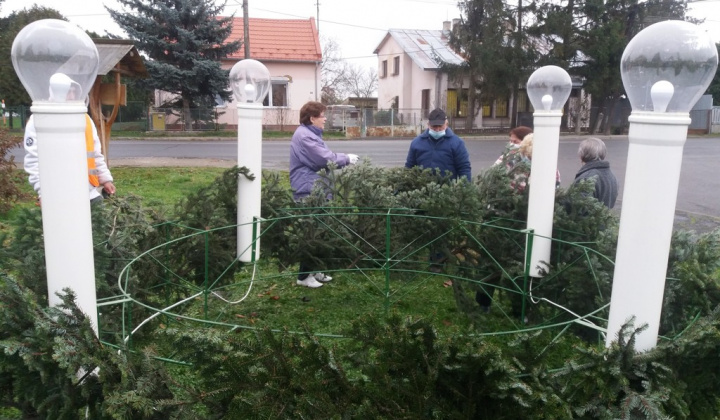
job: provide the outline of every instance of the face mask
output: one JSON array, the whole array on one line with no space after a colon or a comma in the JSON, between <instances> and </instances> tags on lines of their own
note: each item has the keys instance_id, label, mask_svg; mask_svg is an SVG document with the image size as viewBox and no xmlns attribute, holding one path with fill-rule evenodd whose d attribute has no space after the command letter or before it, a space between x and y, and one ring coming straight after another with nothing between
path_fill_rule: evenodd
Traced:
<instances>
[{"instance_id":1,"label":"face mask","mask_svg":"<svg viewBox=\"0 0 720 420\"><path fill-rule=\"evenodd\" d=\"M516 149L520 147L520 144L514 144L516 143L509 142L508 144L508 148L511 149Z\"/></svg>"},{"instance_id":2,"label":"face mask","mask_svg":"<svg viewBox=\"0 0 720 420\"><path fill-rule=\"evenodd\" d=\"M445 130L439 131L435 131L431 129L428 130L430 136L434 138L434 139L438 139L444 136L445 136Z\"/></svg>"}]
</instances>

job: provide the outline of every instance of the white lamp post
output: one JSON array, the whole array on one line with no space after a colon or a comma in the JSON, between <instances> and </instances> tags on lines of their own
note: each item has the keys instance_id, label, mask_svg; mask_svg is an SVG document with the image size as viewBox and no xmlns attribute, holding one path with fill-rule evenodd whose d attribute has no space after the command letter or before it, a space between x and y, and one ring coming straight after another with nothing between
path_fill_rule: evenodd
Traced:
<instances>
[{"instance_id":1,"label":"white lamp post","mask_svg":"<svg viewBox=\"0 0 720 420\"><path fill-rule=\"evenodd\" d=\"M565 70L556 66L545 66L536 70L529 78L527 84L527 94L534 108L534 131L527 224L527 228L534 230L530 266L530 276L541 277L545 268L544 262L549 263L550 257L556 184L556 176L559 141L559 132L563 107L570 94L572 86L571 78Z\"/></svg>"},{"instance_id":2,"label":"white lamp post","mask_svg":"<svg viewBox=\"0 0 720 420\"><path fill-rule=\"evenodd\" d=\"M270 84L270 75L268 69L261 63L252 59L245 59L235 64L230 72L230 82L234 97L237 103L238 123L238 167L247 167L256 178L252 181L241 175L238 180L238 204L237 221L238 225L237 244L237 251L238 259L243 262L249 262L257 260L260 254L259 240L253 236L253 226L258 234L260 228L259 221L261 214L262 150L262 127L263 107L262 102L269 92ZM254 242L255 254L251 251Z\"/></svg>"},{"instance_id":3,"label":"white lamp post","mask_svg":"<svg viewBox=\"0 0 720 420\"><path fill-rule=\"evenodd\" d=\"M37 134L37 143L42 201L42 215L49 302L51 306L61 303L56 294L64 288L70 288L77 294L77 304L90 319L97 334L97 312L90 207L88 191L88 172L85 133L87 107L84 101L95 80L99 65L97 49L90 37L77 27L61 20L47 19L30 23L18 33L12 45L11 60L20 80L33 100L31 109Z\"/></svg>"},{"instance_id":4,"label":"white lamp post","mask_svg":"<svg viewBox=\"0 0 720 420\"><path fill-rule=\"evenodd\" d=\"M680 21L666 21L651 25L635 36L626 47L621 60L621 76L633 110L630 116L629 145L617 251L606 342L608 346L615 340L622 325L632 316L636 316L635 325L648 324L648 328L636 338L636 349L643 351L653 348L657 340L684 143L690 121L689 111L705 91L715 74L718 61L716 48L710 36L691 23Z\"/></svg>"}]
</instances>

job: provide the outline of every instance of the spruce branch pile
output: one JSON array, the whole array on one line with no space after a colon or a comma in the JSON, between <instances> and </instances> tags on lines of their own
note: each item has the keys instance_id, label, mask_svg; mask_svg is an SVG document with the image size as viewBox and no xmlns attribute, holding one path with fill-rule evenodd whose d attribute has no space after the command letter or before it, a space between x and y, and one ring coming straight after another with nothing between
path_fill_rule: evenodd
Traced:
<instances>
[{"instance_id":1,"label":"spruce branch pile","mask_svg":"<svg viewBox=\"0 0 720 420\"><path fill-rule=\"evenodd\" d=\"M22 418L79 418L87 414L95 419L300 418L489 418L566 419L643 418L710 419L720 416L716 386L720 373L720 231L700 235L678 232L673 239L661 332L675 340L662 340L651 352L636 354L633 337L644 327L627 324L622 328L630 335L609 348L581 334L557 335L546 330L508 336L477 337L478 323L465 333L447 337L438 333L442 325L434 320L390 315L359 318L344 334L345 340L337 341L315 337L309 323L305 335L290 332L202 329L177 321L164 328L141 330L132 350L101 344L67 291L61 308L46 308L40 211L32 209L22 212L2 239L0 280L0 413ZM513 287L522 270L524 238L518 231L525 216L527 193L514 190L504 170L489 169L469 183L457 183L417 170L382 169L365 164L332 173L332 201L327 201L327 190L318 190L304 203L294 203L283 174L265 173L263 179L263 255L284 270L292 270L304 255L303 246L317 246L318 260L329 267L372 266L377 250L384 250L389 209L412 217L391 217L390 249L393 255L420 237L442 237L433 243L426 239L416 259L408 258L406 264L425 271L430 250L440 249L448 273L474 273L467 278L483 279L499 289ZM237 178L251 175L235 167L178 205L173 216L145 210L139 198L109 200L93 214L99 297L115 293L120 268L131 258L188 229L207 230L236 221ZM554 246L550 274L558 273L554 281L535 285L534 296L555 299L574 311L594 310L608 300L613 265L601 255L614 256L617 219L580 188L556 193L556 227L568 242L584 242L588 247ZM178 270L197 282L204 246L189 240L189 245L162 247L169 261L178 261ZM165 280L157 265L139 263L127 280L152 301ZM224 268L235 255L234 228L211 241L213 262ZM476 285L453 281L459 309L480 320L474 300ZM170 354L187 365L171 365L156 357ZM540 306L530 316L531 323L548 315ZM110 313L109 332L123 318ZM500 290L494 296L501 301L506 292Z\"/></svg>"}]
</instances>

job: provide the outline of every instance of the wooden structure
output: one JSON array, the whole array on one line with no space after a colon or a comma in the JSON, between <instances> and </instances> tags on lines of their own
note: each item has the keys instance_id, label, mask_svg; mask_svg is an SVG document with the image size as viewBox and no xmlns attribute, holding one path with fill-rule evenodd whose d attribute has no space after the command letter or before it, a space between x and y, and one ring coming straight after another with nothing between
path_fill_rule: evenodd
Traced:
<instances>
[{"instance_id":1,"label":"wooden structure","mask_svg":"<svg viewBox=\"0 0 720 420\"><path fill-rule=\"evenodd\" d=\"M119 106L126 106L126 86L121 83L121 76L143 78L147 77L148 73L141 56L131 40L111 39L93 39L98 51L99 63L98 75L89 95L89 102L88 106L91 117L96 126L106 160L108 162L109 141L111 134L111 129L119 110ZM109 105L113 107L108 116L102 113L102 105ZM103 78L109 75L114 78L112 83L104 83Z\"/></svg>"}]
</instances>

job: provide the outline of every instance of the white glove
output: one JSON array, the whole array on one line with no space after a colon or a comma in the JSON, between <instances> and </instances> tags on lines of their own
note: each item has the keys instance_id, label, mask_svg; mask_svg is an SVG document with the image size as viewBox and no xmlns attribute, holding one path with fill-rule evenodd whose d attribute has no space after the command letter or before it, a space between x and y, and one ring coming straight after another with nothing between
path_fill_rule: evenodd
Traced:
<instances>
[{"instance_id":1,"label":"white glove","mask_svg":"<svg viewBox=\"0 0 720 420\"><path fill-rule=\"evenodd\" d=\"M349 162L349 163L353 165L357 163L359 159L359 156L355 154L348 154Z\"/></svg>"}]
</instances>

